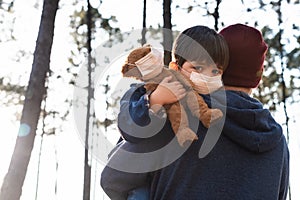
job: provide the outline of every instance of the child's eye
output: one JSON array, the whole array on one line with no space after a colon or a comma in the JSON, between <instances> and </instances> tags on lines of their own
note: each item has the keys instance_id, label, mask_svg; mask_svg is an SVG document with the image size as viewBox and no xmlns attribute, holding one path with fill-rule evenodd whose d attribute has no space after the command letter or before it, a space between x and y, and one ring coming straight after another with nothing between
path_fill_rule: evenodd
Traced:
<instances>
[{"instance_id":1,"label":"child's eye","mask_svg":"<svg viewBox=\"0 0 300 200\"><path fill-rule=\"evenodd\" d=\"M203 68L202 66L195 66L194 69L200 72L204 69Z\"/></svg>"},{"instance_id":2,"label":"child's eye","mask_svg":"<svg viewBox=\"0 0 300 200\"><path fill-rule=\"evenodd\" d=\"M221 71L217 69L213 69L215 70L212 70L212 74L216 75L221 74Z\"/></svg>"}]
</instances>

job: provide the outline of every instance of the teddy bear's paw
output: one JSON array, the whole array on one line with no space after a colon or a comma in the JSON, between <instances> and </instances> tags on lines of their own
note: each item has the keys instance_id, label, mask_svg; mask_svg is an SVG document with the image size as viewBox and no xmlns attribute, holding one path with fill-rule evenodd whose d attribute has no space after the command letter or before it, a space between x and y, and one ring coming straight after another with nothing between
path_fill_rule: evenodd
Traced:
<instances>
[{"instance_id":1,"label":"teddy bear's paw","mask_svg":"<svg viewBox=\"0 0 300 200\"><path fill-rule=\"evenodd\" d=\"M180 129L176 134L177 139L179 144L181 145L179 146L184 146L186 142L191 142L198 139L198 137L192 130L188 128L183 128L185 129Z\"/></svg>"},{"instance_id":2,"label":"teddy bear's paw","mask_svg":"<svg viewBox=\"0 0 300 200\"><path fill-rule=\"evenodd\" d=\"M223 114L221 110L217 109L211 109L211 121L213 122L217 120L223 116Z\"/></svg>"},{"instance_id":3,"label":"teddy bear's paw","mask_svg":"<svg viewBox=\"0 0 300 200\"><path fill-rule=\"evenodd\" d=\"M213 122L217 121L219 119L223 116L223 112L222 114L221 110L217 109L210 109L204 114L206 115L200 116L200 119L203 124L206 128L209 128Z\"/></svg>"}]
</instances>

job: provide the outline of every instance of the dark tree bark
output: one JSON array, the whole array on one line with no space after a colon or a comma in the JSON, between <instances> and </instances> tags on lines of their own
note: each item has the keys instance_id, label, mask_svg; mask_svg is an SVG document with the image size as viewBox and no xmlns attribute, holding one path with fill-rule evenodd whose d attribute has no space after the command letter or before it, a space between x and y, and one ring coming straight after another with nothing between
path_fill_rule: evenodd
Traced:
<instances>
[{"instance_id":1,"label":"dark tree bark","mask_svg":"<svg viewBox=\"0 0 300 200\"><path fill-rule=\"evenodd\" d=\"M146 15L147 17L146 12L146 6L147 0L144 0L143 16L143 25L142 34L141 45L143 46L146 42L146 36L145 38L146 32Z\"/></svg>"},{"instance_id":2,"label":"dark tree bark","mask_svg":"<svg viewBox=\"0 0 300 200\"><path fill-rule=\"evenodd\" d=\"M213 14L212 14L214 18L215 23L214 24L214 28L217 32L218 30L218 22L220 17L219 14L219 8L221 1L222 0L216 0L216 4L217 3Z\"/></svg>"},{"instance_id":3,"label":"dark tree bark","mask_svg":"<svg viewBox=\"0 0 300 200\"><path fill-rule=\"evenodd\" d=\"M172 31L171 14L171 6L172 0L164 0L163 3L163 22L164 20L163 29L163 39L164 57L164 64L167 65L168 65L171 60L172 59L171 54L173 39Z\"/></svg>"},{"instance_id":4,"label":"dark tree bark","mask_svg":"<svg viewBox=\"0 0 300 200\"><path fill-rule=\"evenodd\" d=\"M87 88L88 92L87 99L87 103L86 124L86 134L85 139L84 170L84 181L83 196L83 200L90 200L90 196L91 176L91 166L89 163L89 144L90 128L91 110L92 90L92 76L91 78L92 73L91 66L92 62L91 53L92 27L92 18L90 1L88 0L87 1L88 7L86 16L87 28L87 40L88 60L88 67L87 65L88 73L88 84Z\"/></svg>"}]
</instances>

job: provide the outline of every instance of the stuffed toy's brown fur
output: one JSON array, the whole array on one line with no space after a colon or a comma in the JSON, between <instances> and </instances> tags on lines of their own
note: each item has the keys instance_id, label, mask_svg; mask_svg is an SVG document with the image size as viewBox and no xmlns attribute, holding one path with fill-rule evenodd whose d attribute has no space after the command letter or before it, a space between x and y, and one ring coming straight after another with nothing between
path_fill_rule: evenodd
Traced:
<instances>
[{"instance_id":1,"label":"stuffed toy's brown fur","mask_svg":"<svg viewBox=\"0 0 300 200\"><path fill-rule=\"evenodd\" d=\"M173 130L176 135L179 144L183 146L186 141L192 141L198 139L197 135L189 128L189 124L187 116L185 109L189 109L194 116L197 116L205 127L209 128L212 122L223 116L223 113L218 109L210 109L207 105L203 99L193 88L193 83L187 78L183 76L180 72L170 69L164 67L161 73L155 77L149 80L144 81L142 75L139 70L136 65L135 67L135 62L147 55L151 50L151 45L147 45L142 47L137 48L131 51L127 58L126 63L122 67L122 73L124 77L133 77L137 79L145 82L145 87L147 91L154 91L159 84L165 77L172 76L171 81L178 81L182 84L186 91L186 96L181 100L169 105L164 105L169 120L170 120Z\"/></svg>"}]
</instances>

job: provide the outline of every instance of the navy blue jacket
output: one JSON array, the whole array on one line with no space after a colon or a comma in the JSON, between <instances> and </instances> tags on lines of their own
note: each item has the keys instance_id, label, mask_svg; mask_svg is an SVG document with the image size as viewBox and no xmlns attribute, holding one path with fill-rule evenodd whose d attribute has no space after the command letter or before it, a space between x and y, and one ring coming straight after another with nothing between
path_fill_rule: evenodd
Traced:
<instances>
[{"instance_id":1,"label":"navy blue jacket","mask_svg":"<svg viewBox=\"0 0 300 200\"><path fill-rule=\"evenodd\" d=\"M121 98L121 107L118 119L118 126L123 136L127 141L122 142L114 152L101 175L101 186L111 199L126 199L129 192L138 187L148 184L151 189L151 199L158 200L180 200L184 199L195 200L269 200L286 199L289 180L289 154L287 144L280 125L276 123L268 110L263 108L261 103L243 92L229 91L218 91L209 96L202 96L211 107L222 109L224 115L223 119L212 125L211 129L206 129L195 117L189 116L190 127L197 133L199 139L184 147L177 145L169 122L162 115L152 114L147 107L146 92L142 85L132 85L131 89ZM202 151L203 146L207 146L206 150ZM169 145L172 148L164 148ZM130 152L124 154L121 152Z\"/></svg>"}]
</instances>

